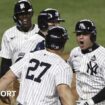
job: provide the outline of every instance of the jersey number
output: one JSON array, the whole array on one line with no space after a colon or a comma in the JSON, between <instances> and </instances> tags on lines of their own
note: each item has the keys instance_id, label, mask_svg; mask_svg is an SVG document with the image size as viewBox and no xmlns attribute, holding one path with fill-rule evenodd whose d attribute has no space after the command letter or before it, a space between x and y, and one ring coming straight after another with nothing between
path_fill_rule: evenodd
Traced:
<instances>
[{"instance_id":1,"label":"jersey number","mask_svg":"<svg viewBox=\"0 0 105 105\"><path fill-rule=\"evenodd\" d=\"M40 61L36 59L32 59L31 58L30 63L34 63L34 66L33 67L29 67L26 75L26 78L29 79L33 80L40 83L41 82L41 78L46 72L50 67L52 65L44 62L40 62ZM40 67L38 66L43 67L44 66L45 67L43 71L42 71L35 79L33 74L30 75L30 71L34 71L38 69L36 68Z\"/></svg>"}]
</instances>

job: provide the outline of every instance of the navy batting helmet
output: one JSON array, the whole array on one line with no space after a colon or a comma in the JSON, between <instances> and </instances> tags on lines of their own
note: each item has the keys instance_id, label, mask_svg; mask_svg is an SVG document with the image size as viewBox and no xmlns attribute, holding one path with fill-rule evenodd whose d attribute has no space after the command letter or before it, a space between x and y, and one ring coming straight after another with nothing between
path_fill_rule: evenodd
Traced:
<instances>
[{"instance_id":1,"label":"navy batting helmet","mask_svg":"<svg viewBox=\"0 0 105 105\"><path fill-rule=\"evenodd\" d=\"M67 30L64 28L60 26L56 26L54 27L49 30L48 31L48 35L46 37L46 48L48 48L54 50L58 50L64 48L64 46L68 38Z\"/></svg>"},{"instance_id":2,"label":"navy batting helmet","mask_svg":"<svg viewBox=\"0 0 105 105\"><path fill-rule=\"evenodd\" d=\"M18 16L22 14L27 14L32 13L33 16L33 10L32 6L30 2L26 0L21 0L17 2L14 7L14 16L13 17L14 21L18 23L19 24Z\"/></svg>"},{"instance_id":3,"label":"navy batting helmet","mask_svg":"<svg viewBox=\"0 0 105 105\"><path fill-rule=\"evenodd\" d=\"M47 9L42 10L38 16L38 26L41 30L45 30L48 29L48 23L62 22L64 22L64 20L60 18L60 13L55 9L51 8L47 8Z\"/></svg>"},{"instance_id":4,"label":"navy batting helmet","mask_svg":"<svg viewBox=\"0 0 105 105\"><path fill-rule=\"evenodd\" d=\"M92 36L90 38L92 42L96 41L96 32L97 34L95 25L91 20L85 19L84 20L80 20L80 21L76 23L75 30L75 31L77 35L84 34L89 34Z\"/></svg>"},{"instance_id":5,"label":"navy batting helmet","mask_svg":"<svg viewBox=\"0 0 105 105\"><path fill-rule=\"evenodd\" d=\"M48 22L65 22L63 21L65 20L60 18L60 12L59 14L58 10L52 8L48 8L42 11L45 13L47 13L51 16L48 18Z\"/></svg>"}]
</instances>

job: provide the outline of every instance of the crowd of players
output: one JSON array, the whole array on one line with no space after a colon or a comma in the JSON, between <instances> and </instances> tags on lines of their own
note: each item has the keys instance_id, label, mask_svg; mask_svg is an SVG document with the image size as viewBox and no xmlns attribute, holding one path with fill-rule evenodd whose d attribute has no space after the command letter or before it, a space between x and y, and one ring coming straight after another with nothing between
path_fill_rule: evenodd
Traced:
<instances>
[{"instance_id":1,"label":"crowd of players","mask_svg":"<svg viewBox=\"0 0 105 105\"><path fill-rule=\"evenodd\" d=\"M48 8L41 10L38 16L37 20L37 24L32 24L32 19L34 12L32 4L27 0L19 0L14 7L14 13L13 20L15 21L16 25L12 27L5 31L2 37L0 56L1 57L0 78L0 92L9 90L8 89L9 84L14 90L18 90L13 98L0 96L0 100L9 105L105 105L105 48L96 42L97 36L97 32L95 24L92 20L87 19L83 19L78 21L75 26L75 31L74 31L78 45L79 46L72 49L70 49L70 55L66 62L62 57L63 51L64 51L64 47L69 37L68 33L66 29L60 25L61 22L65 22L65 20L61 18L58 10L53 8ZM72 91L72 87L77 92L76 99Z\"/></svg>"}]
</instances>

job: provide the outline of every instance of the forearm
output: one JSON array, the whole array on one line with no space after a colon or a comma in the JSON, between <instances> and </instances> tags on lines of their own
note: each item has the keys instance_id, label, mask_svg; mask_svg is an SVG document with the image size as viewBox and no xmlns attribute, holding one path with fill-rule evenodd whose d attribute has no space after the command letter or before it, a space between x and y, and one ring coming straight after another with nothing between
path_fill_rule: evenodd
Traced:
<instances>
[{"instance_id":1,"label":"forearm","mask_svg":"<svg viewBox=\"0 0 105 105\"><path fill-rule=\"evenodd\" d=\"M105 86L98 94L93 97L92 98L95 104L96 104L105 100Z\"/></svg>"},{"instance_id":2,"label":"forearm","mask_svg":"<svg viewBox=\"0 0 105 105\"><path fill-rule=\"evenodd\" d=\"M8 85L16 78L12 71L10 69L0 80L0 92L7 89Z\"/></svg>"},{"instance_id":3,"label":"forearm","mask_svg":"<svg viewBox=\"0 0 105 105\"><path fill-rule=\"evenodd\" d=\"M79 97L76 89L76 75L77 74L73 73L73 77L71 85L71 90L74 96L76 102L77 99L78 100Z\"/></svg>"},{"instance_id":4,"label":"forearm","mask_svg":"<svg viewBox=\"0 0 105 105\"><path fill-rule=\"evenodd\" d=\"M61 97L61 101L62 105L75 105L74 102L74 98L71 94L73 93L70 92L68 93L66 93L64 97Z\"/></svg>"},{"instance_id":5,"label":"forearm","mask_svg":"<svg viewBox=\"0 0 105 105\"><path fill-rule=\"evenodd\" d=\"M70 90L69 86L67 86L62 89L61 90L59 93L61 103L63 104L61 105L75 105L74 102L75 104L74 98L72 94L71 89Z\"/></svg>"},{"instance_id":6,"label":"forearm","mask_svg":"<svg viewBox=\"0 0 105 105\"><path fill-rule=\"evenodd\" d=\"M3 76L0 80L0 92L6 90L6 89L8 85L7 81L5 80L8 80L4 77Z\"/></svg>"}]
</instances>

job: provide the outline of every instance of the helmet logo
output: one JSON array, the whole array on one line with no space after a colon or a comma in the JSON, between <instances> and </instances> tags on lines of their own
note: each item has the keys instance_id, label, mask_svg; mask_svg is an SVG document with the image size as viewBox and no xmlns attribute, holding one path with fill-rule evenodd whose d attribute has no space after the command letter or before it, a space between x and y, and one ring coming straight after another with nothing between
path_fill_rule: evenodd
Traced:
<instances>
[{"instance_id":1,"label":"helmet logo","mask_svg":"<svg viewBox=\"0 0 105 105\"><path fill-rule=\"evenodd\" d=\"M86 29L85 25L82 23L80 23L79 28L82 29Z\"/></svg>"},{"instance_id":2,"label":"helmet logo","mask_svg":"<svg viewBox=\"0 0 105 105\"><path fill-rule=\"evenodd\" d=\"M22 9L26 7L25 6L22 2L22 4L20 4L20 8Z\"/></svg>"},{"instance_id":3,"label":"helmet logo","mask_svg":"<svg viewBox=\"0 0 105 105\"><path fill-rule=\"evenodd\" d=\"M47 18L49 19L53 17L52 14L48 13L49 17Z\"/></svg>"},{"instance_id":4,"label":"helmet logo","mask_svg":"<svg viewBox=\"0 0 105 105\"><path fill-rule=\"evenodd\" d=\"M50 36L53 38L61 38L61 37L53 35Z\"/></svg>"},{"instance_id":5,"label":"helmet logo","mask_svg":"<svg viewBox=\"0 0 105 105\"><path fill-rule=\"evenodd\" d=\"M55 16L57 16L58 18L59 14L58 12L57 12L55 12Z\"/></svg>"}]
</instances>

